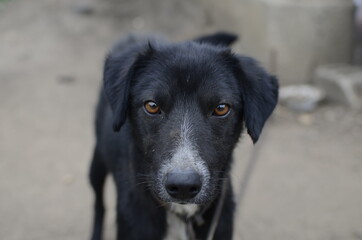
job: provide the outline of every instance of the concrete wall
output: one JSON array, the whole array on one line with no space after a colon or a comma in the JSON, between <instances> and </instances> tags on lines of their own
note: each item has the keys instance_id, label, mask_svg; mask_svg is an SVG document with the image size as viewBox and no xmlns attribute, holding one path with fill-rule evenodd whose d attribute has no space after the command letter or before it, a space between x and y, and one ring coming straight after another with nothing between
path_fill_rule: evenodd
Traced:
<instances>
[{"instance_id":1,"label":"concrete wall","mask_svg":"<svg viewBox=\"0 0 362 240\"><path fill-rule=\"evenodd\" d=\"M312 73L318 65L329 63L348 63L352 61L353 39L353 13L354 9L352 0L226 0L222 1L216 0L201 0L207 8L207 15L212 28L225 29L238 32L242 37L242 41L237 47L241 53L248 54L258 59L268 69L278 75L282 84L306 83L311 80Z\"/></svg>"}]
</instances>

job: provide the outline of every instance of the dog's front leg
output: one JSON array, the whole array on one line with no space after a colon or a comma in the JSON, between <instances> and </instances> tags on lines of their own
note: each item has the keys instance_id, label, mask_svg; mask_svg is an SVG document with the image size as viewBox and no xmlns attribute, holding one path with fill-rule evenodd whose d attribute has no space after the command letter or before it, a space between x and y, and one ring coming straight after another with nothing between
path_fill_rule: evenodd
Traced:
<instances>
[{"instance_id":1,"label":"dog's front leg","mask_svg":"<svg viewBox=\"0 0 362 240\"><path fill-rule=\"evenodd\" d=\"M118 207L117 216L117 240L162 240L165 233L166 227L166 216L164 208L151 203L146 201L138 202L137 200L133 200L133 201L126 205L122 207Z\"/></svg>"},{"instance_id":2,"label":"dog's front leg","mask_svg":"<svg viewBox=\"0 0 362 240\"><path fill-rule=\"evenodd\" d=\"M99 153L99 148L100 147L96 146L94 153L89 176L92 187L94 191L95 198L94 205L94 213L93 228L92 233L91 240L101 240L102 236L103 228L103 222L105 211L103 197L103 190L106 177L107 171L103 161Z\"/></svg>"}]
</instances>

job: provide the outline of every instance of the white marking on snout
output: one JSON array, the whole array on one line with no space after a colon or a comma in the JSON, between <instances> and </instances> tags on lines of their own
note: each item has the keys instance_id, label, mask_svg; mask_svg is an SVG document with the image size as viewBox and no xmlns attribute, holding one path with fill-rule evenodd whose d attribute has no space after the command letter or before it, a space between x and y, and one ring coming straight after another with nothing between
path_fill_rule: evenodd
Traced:
<instances>
[{"instance_id":1,"label":"white marking on snout","mask_svg":"<svg viewBox=\"0 0 362 240\"><path fill-rule=\"evenodd\" d=\"M190 117L187 111L183 118L180 129L180 137L177 146L169 164L172 169L193 169L197 171L201 175L204 181L210 176L209 172L205 162L201 157L198 151L196 146L192 140L193 136L193 132L192 125L190 121Z\"/></svg>"},{"instance_id":2,"label":"white marking on snout","mask_svg":"<svg viewBox=\"0 0 362 240\"><path fill-rule=\"evenodd\" d=\"M180 130L180 136L177 141L175 149L172 154L170 159L164 163L160 170L160 177L162 180L167 173L174 169L181 170L191 169L196 171L201 177L203 181L203 185L200 193L205 189L205 185L209 182L210 177L210 173L207 166L205 161L201 157L198 151L196 146L193 142L193 127L190 121L189 113L186 113L183 118L181 123Z\"/></svg>"},{"instance_id":3,"label":"white marking on snout","mask_svg":"<svg viewBox=\"0 0 362 240\"><path fill-rule=\"evenodd\" d=\"M188 113L187 112L184 116L181 126L180 139L180 143L183 144L187 144L185 145L191 144L190 139L192 136L192 127L190 122L189 119Z\"/></svg>"}]
</instances>

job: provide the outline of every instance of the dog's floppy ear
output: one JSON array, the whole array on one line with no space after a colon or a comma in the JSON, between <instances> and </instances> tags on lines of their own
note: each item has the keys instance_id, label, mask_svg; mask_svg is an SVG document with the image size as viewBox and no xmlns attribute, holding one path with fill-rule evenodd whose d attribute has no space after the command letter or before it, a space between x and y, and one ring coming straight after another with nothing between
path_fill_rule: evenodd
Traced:
<instances>
[{"instance_id":1,"label":"dog's floppy ear","mask_svg":"<svg viewBox=\"0 0 362 240\"><path fill-rule=\"evenodd\" d=\"M278 101L278 81L276 77L268 74L255 60L249 57L236 55L233 57L237 59L237 77L240 83L243 105L243 113L245 124L247 131L254 143L256 143L260 135L266 121L273 111Z\"/></svg>"},{"instance_id":2,"label":"dog's floppy ear","mask_svg":"<svg viewBox=\"0 0 362 240\"><path fill-rule=\"evenodd\" d=\"M221 46L225 46L223 47L229 46L233 43L238 39L238 36L234 34L230 33L222 32L217 32L219 33L214 33L216 34L202 36L194 40L195 41L201 43L207 43L212 45Z\"/></svg>"},{"instance_id":3,"label":"dog's floppy ear","mask_svg":"<svg viewBox=\"0 0 362 240\"><path fill-rule=\"evenodd\" d=\"M114 119L113 120L113 130L118 132L126 120L129 101L129 95L131 80L135 77L136 71L140 66L140 62L147 56L150 55L153 50L150 43L147 45L134 45L121 51L118 44L113 52L108 55L105 61L103 76L104 91L112 110Z\"/></svg>"}]
</instances>

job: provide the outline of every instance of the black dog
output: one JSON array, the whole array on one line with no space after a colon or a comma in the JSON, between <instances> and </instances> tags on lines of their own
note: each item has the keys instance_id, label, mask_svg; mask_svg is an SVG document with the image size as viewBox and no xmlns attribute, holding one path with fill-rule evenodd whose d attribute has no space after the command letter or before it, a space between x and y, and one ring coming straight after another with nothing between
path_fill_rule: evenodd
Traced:
<instances>
[{"instance_id":1,"label":"black dog","mask_svg":"<svg viewBox=\"0 0 362 240\"><path fill-rule=\"evenodd\" d=\"M235 35L220 33L181 43L174 43L130 37L116 45L106 59L104 71L104 84L97 110L96 125L96 134L97 140L90 172L90 180L95 192L95 214L92 240L101 239L104 211L103 196L103 185L108 172L112 173L117 189L117 239L157 240L162 239L219 239L226 240L232 238L234 205L229 175L233 150L245 125L254 143L257 141L265 122L272 112L277 102L278 90L277 79L266 72L252 58L233 54L227 46L237 39Z\"/></svg>"}]
</instances>

